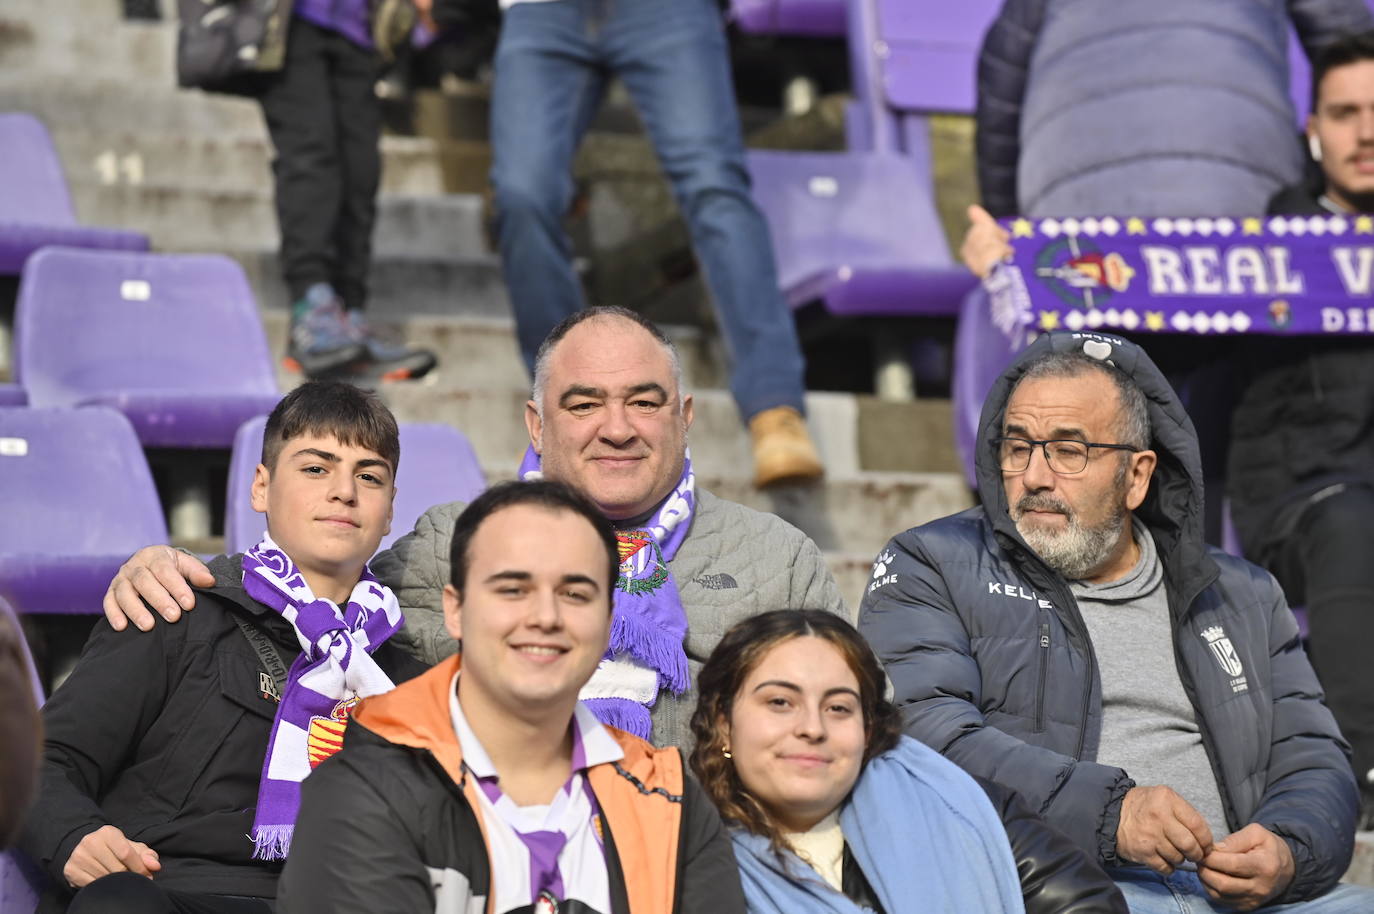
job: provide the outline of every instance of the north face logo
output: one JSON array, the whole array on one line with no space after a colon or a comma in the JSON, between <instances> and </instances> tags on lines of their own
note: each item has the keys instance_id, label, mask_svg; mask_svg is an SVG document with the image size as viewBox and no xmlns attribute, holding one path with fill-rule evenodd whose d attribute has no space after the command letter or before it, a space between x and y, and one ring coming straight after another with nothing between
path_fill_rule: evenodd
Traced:
<instances>
[{"instance_id":1,"label":"north face logo","mask_svg":"<svg viewBox=\"0 0 1374 914\"><path fill-rule=\"evenodd\" d=\"M716 590L731 589L739 588L737 582L731 575L723 573L718 574L702 575L696 579L696 583L708 589Z\"/></svg>"}]
</instances>

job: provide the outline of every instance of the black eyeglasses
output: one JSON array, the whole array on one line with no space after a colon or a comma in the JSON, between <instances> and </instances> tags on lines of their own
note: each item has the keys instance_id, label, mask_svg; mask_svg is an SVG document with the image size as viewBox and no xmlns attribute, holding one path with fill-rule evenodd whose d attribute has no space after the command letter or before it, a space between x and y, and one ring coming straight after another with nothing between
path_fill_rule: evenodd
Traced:
<instances>
[{"instance_id":1,"label":"black eyeglasses","mask_svg":"<svg viewBox=\"0 0 1374 914\"><path fill-rule=\"evenodd\" d=\"M1060 475L1072 475L1082 472L1087 466L1091 448L1119 450L1137 453L1143 449L1127 445L1086 442L1073 439L1058 439L1036 440L1013 437L999 437L992 441L998 448L1000 466L1004 472L1013 473L1023 472L1028 468L1036 446L1041 448L1051 470Z\"/></svg>"}]
</instances>

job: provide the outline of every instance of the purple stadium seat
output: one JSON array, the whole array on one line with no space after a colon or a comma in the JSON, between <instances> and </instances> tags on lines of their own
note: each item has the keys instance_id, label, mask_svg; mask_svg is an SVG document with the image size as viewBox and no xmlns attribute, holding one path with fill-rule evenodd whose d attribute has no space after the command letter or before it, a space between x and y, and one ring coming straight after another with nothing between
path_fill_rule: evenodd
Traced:
<instances>
[{"instance_id":1,"label":"purple stadium seat","mask_svg":"<svg viewBox=\"0 0 1374 914\"><path fill-rule=\"evenodd\" d=\"M952 257L935 209L927 117L933 111L972 112L974 101L974 72L980 39L998 5L992 0L972 0L954 4L923 0L853 0L848 7L847 33L856 101L850 108L848 153L749 152L755 195L770 224L783 292L793 309L817 299L833 314L848 316L953 316L975 281Z\"/></svg>"},{"instance_id":2,"label":"purple stadium seat","mask_svg":"<svg viewBox=\"0 0 1374 914\"><path fill-rule=\"evenodd\" d=\"M37 118L25 113L2 113L0 117L0 149L4 150L4 167L0 169L0 275L17 275L32 252L46 245L142 251L149 250L148 236L132 231L84 226L77 223L62 168L46 128Z\"/></svg>"},{"instance_id":3,"label":"purple stadium seat","mask_svg":"<svg viewBox=\"0 0 1374 914\"><path fill-rule=\"evenodd\" d=\"M733 0L730 4L730 16L739 28L746 33L765 35L785 35L815 37L841 37L845 35L847 15L846 0Z\"/></svg>"},{"instance_id":4,"label":"purple stadium seat","mask_svg":"<svg viewBox=\"0 0 1374 914\"><path fill-rule=\"evenodd\" d=\"M1002 5L1002 0L962 0L954 4L946 0L876 0L878 36L887 51L879 58L887 102L894 110L912 112L940 111L961 113L972 112L976 99L976 66L983 35Z\"/></svg>"},{"instance_id":5,"label":"purple stadium seat","mask_svg":"<svg viewBox=\"0 0 1374 914\"><path fill-rule=\"evenodd\" d=\"M151 474L134 431L122 414L102 406L78 409L0 408L0 504L4 504L5 522L0 525L0 595L24 613L99 613L105 588L121 563L140 546L167 541L167 531Z\"/></svg>"},{"instance_id":6,"label":"purple stadium seat","mask_svg":"<svg viewBox=\"0 0 1374 914\"><path fill-rule=\"evenodd\" d=\"M126 414L145 447L228 448L239 425L249 417L269 412L278 399L274 370L254 298L240 266L223 256L145 254L50 248L34 254L23 270L16 314L16 375L34 406L107 405Z\"/></svg>"},{"instance_id":7,"label":"purple stadium seat","mask_svg":"<svg viewBox=\"0 0 1374 914\"><path fill-rule=\"evenodd\" d=\"M980 285L970 291L961 304L954 345L952 389L951 394L956 445L964 464L966 478L971 488L978 489L974 463L977 431L984 401L992 385L1023 347L1013 343L1011 337L994 323L988 292Z\"/></svg>"},{"instance_id":8,"label":"purple stadium seat","mask_svg":"<svg viewBox=\"0 0 1374 914\"><path fill-rule=\"evenodd\" d=\"M0 383L0 407L24 406L28 404L27 392L20 386L16 384L8 384Z\"/></svg>"},{"instance_id":9,"label":"purple stadium seat","mask_svg":"<svg viewBox=\"0 0 1374 914\"><path fill-rule=\"evenodd\" d=\"M903 156L891 154L844 154L755 150L748 155L756 200L769 219L781 286L791 308L819 299L833 315L855 316L948 314L974 281L964 269L953 264L933 204L930 187Z\"/></svg>"},{"instance_id":10,"label":"purple stadium seat","mask_svg":"<svg viewBox=\"0 0 1374 914\"><path fill-rule=\"evenodd\" d=\"M401 455L391 532L381 540L380 548L386 548L395 540L409 533L420 516L431 506L452 501L469 501L486 487L485 478L471 445L461 432L447 424L400 424ZM266 528L265 516L253 510L250 503L250 491L255 469L260 460L265 417L258 417L243 423L235 437L227 484L225 530L226 550L232 553L246 550L259 543Z\"/></svg>"},{"instance_id":11,"label":"purple stadium seat","mask_svg":"<svg viewBox=\"0 0 1374 914\"><path fill-rule=\"evenodd\" d=\"M38 866L17 851L0 853L0 914L29 914L36 910L45 878Z\"/></svg>"}]
</instances>

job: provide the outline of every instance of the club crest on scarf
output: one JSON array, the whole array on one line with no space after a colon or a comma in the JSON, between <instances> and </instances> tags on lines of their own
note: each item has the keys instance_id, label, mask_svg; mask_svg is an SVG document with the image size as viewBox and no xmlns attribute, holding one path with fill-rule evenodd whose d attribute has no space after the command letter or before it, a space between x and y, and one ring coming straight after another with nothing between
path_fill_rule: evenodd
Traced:
<instances>
[{"instance_id":1,"label":"club crest on scarf","mask_svg":"<svg viewBox=\"0 0 1374 914\"><path fill-rule=\"evenodd\" d=\"M617 531L620 566L613 596L612 628L608 653L584 690L584 702L601 722L647 739L651 736L650 709L656 701L657 693L647 699L626 683L636 680L635 675L625 678L626 668L649 669L657 676L658 689L680 694L691 684L683 641L687 630L686 614L669 565L689 531L696 500L694 475L689 451L679 481L642 525ZM525 480L543 479L539 455L530 446L520 466L519 477Z\"/></svg>"},{"instance_id":2,"label":"club crest on scarf","mask_svg":"<svg viewBox=\"0 0 1374 914\"><path fill-rule=\"evenodd\" d=\"M621 560L619 577L615 585L619 591L637 595L655 593L668 579L668 570L659 546L648 531L638 531L616 532Z\"/></svg>"},{"instance_id":3,"label":"club crest on scarf","mask_svg":"<svg viewBox=\"0 0 1374 914\"><path fill-rule=\"evenodd\" d=\"M328 716L312 716L307 733L307 751L310 768L314 769L322 762L336 753L342 748L344 732L348 721L360 699L355 696L339 701Z\"/></svg>"}]
</instances>

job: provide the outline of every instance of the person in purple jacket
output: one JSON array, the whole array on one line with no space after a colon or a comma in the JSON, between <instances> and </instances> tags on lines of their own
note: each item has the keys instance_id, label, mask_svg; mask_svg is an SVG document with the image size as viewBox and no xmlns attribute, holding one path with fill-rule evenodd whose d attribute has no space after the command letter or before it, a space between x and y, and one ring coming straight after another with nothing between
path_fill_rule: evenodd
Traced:
<instances>
[{"instance_id":1,"label":"person in purple jacket","mask_svg":"<svg viewBox=\"0 0 1374 914\"><path fill-rule=\"evenodd\" d=\"M309 378L367 373L389 380L420 378L436 365L435 355L427 351L387 343L374 337L364 317L380 171L380 105L374 90L380 61L373 41L369 0L296 0L287 38L284 66L258 96L276 154L273 163L275 201L281 237L280 264L293 302L287 359Z\"/></svg>"}]
</instances>

